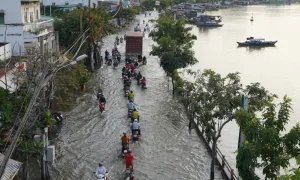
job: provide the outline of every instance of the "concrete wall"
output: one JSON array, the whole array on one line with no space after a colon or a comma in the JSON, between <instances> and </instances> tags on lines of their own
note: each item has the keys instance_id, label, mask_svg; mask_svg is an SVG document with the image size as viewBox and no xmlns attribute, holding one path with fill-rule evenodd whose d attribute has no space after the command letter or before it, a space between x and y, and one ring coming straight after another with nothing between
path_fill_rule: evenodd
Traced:
<instances>
[{"instance_id":1,"label":"concrete wall","mask_svg":"<svg viewBox=\"0 0 300 180\"><path fill-rule=\"evenodd\" d=\"M23 27L21 26L2 25L1 25L0 26L0 42L9 42L11 45L11 51L13 56L18 56L19 54L19 45L21 48L23 54L24 52L24 44L23 31Z\"/></svg>"},{"instance_id":2,"label":"concrete wall","mask_svg":"<svg viewBox=\"0 0 300 180\"><path fill-rule=\"evenodd\" d=\"M21 46L22 51L24 52L23 30L22 24L21 7L21 1L19 0L7 0L9 1L1 2L0 9L1 12L2 10L5 14L5 25L0 25L0 42L9 42L11 45L13 49L11 51L13 55L17 55L19 54L19 50L18 46Z\"/></svg>"},{"instance_id":3,"label":"concrete wall","mask_svg":"<svg viewBox=\"0 0 300 180\"><path fill-rule=\"evenodd\" d=\"M12 56L11 49L11 44L7 43L9 44L3 45L0 44L0 61L2 61L2 60L10 58Z\"/></svg>"}]
</instances>

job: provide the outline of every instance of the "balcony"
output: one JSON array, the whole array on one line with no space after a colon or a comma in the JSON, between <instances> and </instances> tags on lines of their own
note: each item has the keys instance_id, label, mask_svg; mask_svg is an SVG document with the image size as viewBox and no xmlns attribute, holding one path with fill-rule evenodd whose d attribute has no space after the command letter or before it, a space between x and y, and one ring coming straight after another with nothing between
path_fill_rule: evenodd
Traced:
<instances>
[{"instance_id":1,"label":"balcony","mask_svg":"<svg viewBox=\"0 0 300 180\"><path fill-rule=\"evenodd\" d=\"M28 23L24 24L23 29L23 31L28 32L30 32L38 35L46 30L49 32L52 32L54 29L54 19L50 17L42 17L36 22Z\"/></svg>"}]
</instances>

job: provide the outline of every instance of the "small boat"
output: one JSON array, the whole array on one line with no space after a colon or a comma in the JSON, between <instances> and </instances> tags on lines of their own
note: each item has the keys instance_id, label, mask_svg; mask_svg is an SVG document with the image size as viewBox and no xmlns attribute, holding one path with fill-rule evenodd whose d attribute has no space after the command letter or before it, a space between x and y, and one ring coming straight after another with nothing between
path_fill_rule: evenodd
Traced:
<instances>
[{"instance_id":1,"label":"small boat","mask_svg":"<svg viewBox=\"0 0 300 180\"><path fill-rule=\"evenodd\" d=\"M205 15L201 15L196 18L195 17L195 22L198 26L203 27L221 27L224 25L219 23L222 21L222 17L220 16L213 16Z\"/></svg>"},{"instance_id":2,"label":"small boat","mask_svg":"<svg viewBox=\"0 0 300 180\"><path fill-rule=\"evenodd\" d=\"M265 41L265 39L261 38L259 38L255 39L254 37L250 37L246 39L248 40L244 42L237 42L239 46L273 46L278 42L276 41Z\"/></svg>"},{"instance_id":3,"label":"small boat","mask_svg":"<svg viewBox=\"0 0 300 180\"><path fill-rule=\"evenodd\" d=\"M250 20L250 21L254 21L253 14L253 12Z\"/></svg>"}]
</instances>

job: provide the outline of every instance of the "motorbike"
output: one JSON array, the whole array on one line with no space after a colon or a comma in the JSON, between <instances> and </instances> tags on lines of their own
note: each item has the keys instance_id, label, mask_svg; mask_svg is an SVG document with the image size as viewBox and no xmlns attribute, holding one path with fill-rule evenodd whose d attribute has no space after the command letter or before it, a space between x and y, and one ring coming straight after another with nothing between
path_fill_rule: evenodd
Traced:
<instances>
[{"instance_id":1,"label":"motorbike","mask_svg":"<svg viewBox=\"0 0 300 180\"><path fill-rule=\"evenodd\" d=\"M122 148L122 154L123 158L125 155L125 153L126 155L129 149L128 145L126 145L126 146Z\"/></svg>"},{"instance_id":2,"label":"motorbike","mask_svg":"<svg viewBox=\"0 0 300 180\"><path fill-rule=\"evenodd\" d=\"M115 62L114 60L113 67L117 67L118 66L118 62L116 60Z\"/></svg>"},{"instance_id":3,"label":"motorbike","mask_svg":"<svg viewBox=\"0 0 300 180\"><path fill-rule=\"evenodd\" d=\"M134 180L135 175L134 175L133 171L129 171L128 174L126 171L126 176L125 180Z\"/></svg>"},{"instance_id":4,"label":"motorbike","mask_svg":"<svg viewBox=\"0 0 300 180\"><path fill-rule=\"evenodd\" d=\"M128 180L129 178L129 180L133 177L134 177L133 171L132 167L127 167L125 171L125 179Z\"/></svg>"},{"instance_id":5,"label":"motorbike","mask_svg":"<svg viewBox=\"0 0 300 180\"><path fill-rule=\"evenodd\" d=\"M56 122L58 124L62 123L63 117L63 115L59 112L56 112L52 113L52 120L53 118Z\"/></svg>"},{"instance_id":6,"label":"motorbike","mask_svg":"<svg viewBox=\"0 0 300 180\"><path fill-rule=\"evenodd\" d=\"M147 60L145 58L142 62L143 65L146 65L147 64Z\"/></svg>"},{"instance_id":7,"label":"motorbike","mask_svg":"<svg viewBox=\"0 0 300 180\"><path fill-rule=\"evenodd\" d=\"M107 62L107 65L110 66L111 66L112 62L112 60L110 58Z\"/></svg>"},{"instance_id":8,"label":"motorbike","mask_svg":"<svg viewBox=\"0 0 300 180\"><path fill-rule=\"evenodd\" d=\"M128 97L129 91L129 89L125 89L125 97Z\"/></svg>"},{"instance_id":9,"label":"motorbike","mask_svg":"<svg viewBox=\"0 0 300 180\"><path fill-rule=\"evenodd\" d=\"M100 112L102 113L105 109L105 103L101 102L99 105Z\"/></svg>"},{"instance_id":10,"label":"motorbike","mask_svg":"<svg viewBox=\"0 0 300 180\"><path fill-rule=\"evenodd\" d=\"M139 79L137 81L137 85L140 85L141 83Z\"/></svg>"},{"instance_id":11,"label":"motorbike","mask_svg":"<svg viewBox=\"0 0 300 180\"><path fill-rule=\"evenodd\" d=\"M141 82L142 87L141 85L142 89L147 89L146 82Z\"/></svg>"},{"instance_id":12,"label":"motorbike","mask_svg":"<svg viewBox=\"0 0 300 180\"><path fill-rule=\"evenodd\" d=\"M134 131L132 135L132 137L134 141L138 141L139 139L139 135L138 131Z\"/></svg>"},{"instance_id":13,"label":"motorbike","mask_svg":"<svg viewBox=\"0 0 300 180\"><path fill-rule=\"evenodd\" d=\"M123 43L123 38L121 36L120 41L120 43Z\"/></svg>"},{"instance_id":14,"label":"motorbike","mask_svg":"<svg viewBox=\"0 0 300 180\"><path fill-rule=\"evenodd\" d=\"M128 98L130 102L134 102L134 98Z\"/></svg>"},{"instance_id":15,"label":"motorbike","mask_svg":"<svg viewBox=\"0 0 300 180\"><path fill-rule=\"evenodd\" d=\"M104 174L106 175L100 174L95 174L95 175L97 179L98 180L107 180L107 177L108 173Z\"/></svg>"},{"instance_id":16,"label":"motorbike","mask_svg":"<svg viewBox=\"0 0 300 180\"><path fill-rule=\"evenodd\" d=\"M128 112L128 118L131 118L132 116L132 114L133 110L131 109L129 109Z\"/></svg>"}]
</instances>

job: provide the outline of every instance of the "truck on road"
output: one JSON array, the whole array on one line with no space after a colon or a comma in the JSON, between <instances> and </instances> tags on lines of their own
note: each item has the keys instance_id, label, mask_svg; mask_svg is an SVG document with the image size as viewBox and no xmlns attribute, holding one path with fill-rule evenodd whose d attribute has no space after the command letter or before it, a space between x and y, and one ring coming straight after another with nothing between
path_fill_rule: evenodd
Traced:
<instances>
[{"instance_id":1,"label":"truck on road","mask_svg":"<svg viewBox=\"0 0 300 180\"><path fill-rule=\"evenodd\" d=\"M143 54L143 33L141 32L127 32L126 35L126 43L125 54L126 58L131 58L138 57L138 59L141 59Z\"/></svg>"}]
</instances>

